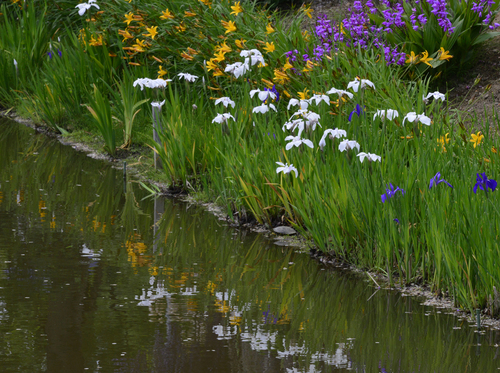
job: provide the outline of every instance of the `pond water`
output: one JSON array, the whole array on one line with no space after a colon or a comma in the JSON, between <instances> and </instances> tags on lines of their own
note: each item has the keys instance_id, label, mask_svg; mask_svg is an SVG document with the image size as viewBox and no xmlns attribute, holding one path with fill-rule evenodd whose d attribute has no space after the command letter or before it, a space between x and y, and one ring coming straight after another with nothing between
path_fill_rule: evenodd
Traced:
<instances>
[{"instance_id":1,"label":"pond water","mask_svg":"<svg viewBox=\"0 0 500 373\"><path fill-rule=\"evenodd\" d=\"M304 254L294 252L256 234L230 228L224 222L194 206L163 198L154 200L133 179L124 183L122 171L88 157L11 121L0 120L0 372L345 372L493 372L500 368L499 346L500 334L496 330L480 334L466 322L437 309L421 306L419 300L388 291L375 289L373 283L352 274L327 270Z\"/></svg>"}]
</instances>

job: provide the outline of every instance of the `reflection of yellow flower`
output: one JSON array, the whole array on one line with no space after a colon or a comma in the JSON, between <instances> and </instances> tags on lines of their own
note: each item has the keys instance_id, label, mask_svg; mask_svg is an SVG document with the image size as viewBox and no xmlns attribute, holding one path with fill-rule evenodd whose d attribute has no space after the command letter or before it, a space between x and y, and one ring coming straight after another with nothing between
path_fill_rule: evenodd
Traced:
<instances>
[{"instance_id":1,"label":"reflection of yellow flower","mask_svg":"<svg viewBox=\"0 0 500 373\"><path fill-rule=\"evenodd\" d=\"M243 10L240 5L240 1L237 1L234 6L231 6L231 9L234 11L229 14L234 14L236 17L239 13L243 12Z\"/></svg>"},{"instance_id":2,"label":"reflection of yellow flower","mask_svg":"<svg viewBox=\"0 0 500 373\"><path fill-rule=\"evenodd\" d=\"M239 325L242 321L242 317L240 316L230 316L229 321L230 325L234 326L235 325Z\"/></svg>"},{"instance_id":3,"label":"reflection of yellow flower","mask_svg":"<svg viewBox=\"0 0 500 373\"><path fill-rule=\"evenodd\" d=\"M227 21L229 22L223 21L221 21L222 24L225 29L226 29L225 34L232 32L237 30L235 23L232 21Z\"/></svg>"},{"instance_id":4,"label":"reflection of yellow flower","mask_svg":"<svg viewBox=\"0 0 500 373\"><path fill-rule=\"evenodd\" d=\"M440 48L439 60L448 60L452 58L453 56L449 54L449 51L445 51L443 47Z\"/></svg>"},{"instance_id":5,"label":"reflection of yellow flower","mask_svg":"<svg viewBox=\"0 0 500 373\"><path fill-rule=\"evenodd\" d=\"M169 19L173 19L174 17L173 13L169 11L168 7L166 10L162 12L162 16L160 16L160 19L164 19L165 20Z\"/></svg>"},{"instance_id":6,"label":"reflection of yellow flower","mask_svg":"<svg viewBox=\"0 0 500 373\"><path fill-rule=\"evenodd\" d=\"M127 14L125 14L126 21L125 19L124 23L127 23L127 26L131 24L130 23L134 20L133 17L134 19L134 14L131 12Z\"/></svg>"},{"instance_id":7,"label":"reflection of yellow flower","mask_svg":"<svg viewBox=\"0 0 500 373\"><path fill-rule=\"evenodd\" d=\"M484 138L484 135L481 134L481 131L480 131L476 134L471 134L472 139L469 141L473 143L474 147L474 148L481 143Z\"/></svg>"},{"instance_id":8,"label":"reflection of yellow flower","mask_svg":"<svg viewBox=\"0 0 500 373\"><path fill-rule=\"evenodd\" d=\"M422 62L432 67L432 65L428 62L433 60L431 59L433 58L428 57L428 52L426 51L425 50L422 54L422 56L419 61L420 62Z\"/></svg>"},{"instance_id":9,"label":"reflection of yellow flower","mask_svg":"<svg viewBox=\"0 0 500 373\"><path fill-rule=\"evenodd\" d=\"M148 33L144 35L147 37L152 37L150 38L154 40L155 36L158 34L157 30L158 26L154 26L149 28L147 26L146 29L148 32Z\"/></svg>"},{"instance_id":10,"label":"reflection of yellow flower","mask_svg":"<svg viewBox=\"0 0 500 373\"><path fill-rule=\"evenodd\" d=\"M266 47L265 45L264 50L268 53L274 52L275 48L274 42L268 43L270 42L266 42Z\"/></svg>"},{"instance_id":11,"label":"reflection of yellow flower","mask_svg":"<svg viewBox=\"0 0 500 373\"><path fill-rule=\"evenodd\" d=\"M270 34L276 31L274 29L272 26L270 22L266 27L266 34Z\"/></svg>"}]
</instances>

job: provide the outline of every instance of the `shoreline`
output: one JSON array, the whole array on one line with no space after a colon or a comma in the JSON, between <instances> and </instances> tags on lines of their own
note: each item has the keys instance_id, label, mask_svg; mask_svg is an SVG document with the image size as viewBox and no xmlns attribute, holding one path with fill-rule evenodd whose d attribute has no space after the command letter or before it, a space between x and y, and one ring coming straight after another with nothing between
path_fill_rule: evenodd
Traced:
<instances>
[{"instance_id":1,"label":"shoreline","mask_svg":"<svg viewBox=\"0 0 500 373\"><path fill-rule=\"evenodd\" d=\"M136 177L159 188L162 194L175 198L183 202L197 205L224 221L233 228L240 228L247 229L255 233L261 234L274 241L278 246L282 246L305 253L309 253L311 259L324 266L329 270L339 270L348 271L367 278L367 282L374 284L375 289L380 289L400 292L402 296L408 296L417 297L422 299L421 305L430 306L438 310L444 310L437 312L453 315L459 319L467 321L470 327L476 327L476 315L455 307L452 298L446 295L437 295L432 292L428 284L420 285L412 284L402 287L396 285L398 277L395 277L395 284L391 287L387 277L379 273L368 271L338 260L332 256L316 250L311 243L297 233L291 236L278 234L264 226L256 223L238 223L238 220L231 220L222 208L211 202L203 202L196 199L189 194L171 192L165 183L149 179L141 174L134 165L129 165L126 170ZM11 114L10 115L0 111L0 118L4 118L33 129L38 133L56 139L63 145L70 146L76 151L85 153L88 157L108 162L118 169L123 169L123 163L120 163L121 158L113 158L103 153L100 153L87 144L67 139L62 135L56 134L41 126L37 126L29 119ZM500 320L486 315L481 309L481 329L477 332L484 334L487 330L500 330Z\"/></svg>"}]
</instances>

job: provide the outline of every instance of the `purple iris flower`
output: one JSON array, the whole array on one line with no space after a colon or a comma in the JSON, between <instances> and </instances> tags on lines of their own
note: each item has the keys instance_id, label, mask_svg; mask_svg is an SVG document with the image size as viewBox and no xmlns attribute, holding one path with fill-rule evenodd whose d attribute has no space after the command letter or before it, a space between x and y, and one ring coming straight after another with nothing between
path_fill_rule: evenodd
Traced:
<instances>
[{"instance_id":1,"label":"purple iris flower","mask_svg":"<svg viewBox=\"0 0 500 373\"><path fill-rule=\"evenodd\" d=\"M276 88L274 84L273 87L270 89L266 87L264 90L265 91L269 91L275 94L276 96L275 102L279 101L280 95L279 97L279 93Z\"/></svg>"},{"instance_id":2,"label":"purple iris flower","mask_svg":"<svg viewBox=\"0 0 500 373\"><path fill-rule=\"evenodd\" d=\"M352 117L355 112L358 116L358 117L362 114L363 110L359 104L356 104L356 109L351 112L348 119L349 121L350 123L351 121Z\"/></svg>"},{"instance_id":3,"label":"purple iris flower","mask_svg":"<svg viewBox=\"0 0 500 373\"><path fill-rule=\"evenodd\" d=\"M405 193L405 191L399 187L397 187L395 188L391 183L390 185L389 183L388 188L386 188L386 193L385 193L381 195L381 199L383 203L390 198L395 197L393 196L397 193L396 192L400 191L403 196Z\"/></svg>"},{"instance_id":4,"label":"purple iris flower","mask_svg":"<svg viewBox=\"0 0 500 373\"><path fill-rule=\"evenodd\" d=\"M477 174L476 184L475 184L473 189L474 193L476 193L478 188L485 191L485 193L489 187L493 192L495 190L497 186L497 182L496 181L492 179L488 179L485 173L480 174Z\"/></svg>"},{"instance_id":5,"label":"purple iris flower","mask_svg":"<svg viewBox=\"0 0 500 373\"><path fill-rule=\"evenodd\" d=\"M48 57L49 55L49 59L52 59L53 55L53 54L50 50L49 52L47 52Z\"/></svg>"},{"instance_id":6,"label":"purple iris flower","mask_svg":"<svg viewBox=\"0 0 500 373\"><path fill-rule=\"evenodd\" d=\"M437 172L435 176L430 180L429 189L430 189L434 186L439 184L443 182L447 184L449 187L453 188L453 187L450 183L445 180L441 178L441 176L440 172Z\"/></svg>"}]
</instances>

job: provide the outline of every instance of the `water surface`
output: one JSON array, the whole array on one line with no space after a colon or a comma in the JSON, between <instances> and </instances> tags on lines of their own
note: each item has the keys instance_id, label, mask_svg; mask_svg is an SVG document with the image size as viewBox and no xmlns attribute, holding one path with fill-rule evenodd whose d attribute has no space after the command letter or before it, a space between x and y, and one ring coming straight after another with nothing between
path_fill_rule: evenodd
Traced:
<instances>
[{"instance_id":1,"label":"water surface","mask_svg":"<svg viewBox=\"0 0 500 373\"><path fill-rule=\"evenodd\" d=\"M375 288L372 283L351 274L326 270L307 256L277 245L265 238L242 230L235 230L199 208L167 199L152 200L134 179L123 182L122 171L95 160L10 121L1 121L0 127L0 372L329 372L493 372L499 369L499 332L489 331L480 335L466 322L437 309L421 306L419 300Z\"/></svg>"}]
</instances>

